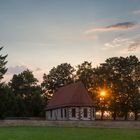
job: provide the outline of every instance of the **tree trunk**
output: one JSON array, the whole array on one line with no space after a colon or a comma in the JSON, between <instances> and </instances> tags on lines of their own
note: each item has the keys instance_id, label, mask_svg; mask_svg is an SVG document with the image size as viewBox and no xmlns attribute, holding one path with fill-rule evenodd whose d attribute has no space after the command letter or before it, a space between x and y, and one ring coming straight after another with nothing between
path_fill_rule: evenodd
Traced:
<instances>
[{"instance_id":1,"label":"tree trunk","mask_svg":"<svg viewBox=\"0 0 140 140\"><path fill-rule=\"evenodd\" d=\"M114 111L113 116L113 120L116 120L116 111Z\"/></svg>"},{"instance_id":2,"label":"tree trunk","mask_svg":"<svg viewBox=\"0 0 140 140\"><path fill-rule=\"evenodd\" d=\"M125 112L125 120L129 119L128 118L128 114L129 113Z\"/></svg>"},{"instance_id":3,"label":"tree trunk","mask_svg":"<svg viewBox=\"0 0 140 140\"><path fill-rule=\"evenodd\" d=\"M104 112L104 110L101 110L101 120L103 120Z\"/></svg>"},{"instance_id":4,"label":"tree trunk","mask_svg":"<svg viewBox=\"0 0 140 140\"><path fill-rule=\"evenodd\" d=\"M135 120L138 120L138 111L136 109L134 112L135 116Z\"/></svg>"}]
</instances>

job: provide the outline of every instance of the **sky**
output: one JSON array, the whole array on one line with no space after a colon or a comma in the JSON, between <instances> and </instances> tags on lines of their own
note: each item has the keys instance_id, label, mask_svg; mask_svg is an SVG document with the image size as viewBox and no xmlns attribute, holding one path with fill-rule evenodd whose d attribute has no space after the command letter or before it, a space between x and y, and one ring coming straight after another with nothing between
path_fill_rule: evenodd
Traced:
<instances>
[{"instance_id":1,"label":"sky","mask_svg":"<svg viewBox=\"0 0 140 140\"><path fill-rule=\"evenodd\" d=\"M65 62L69 63L73 66L80 64L85 61L92 62L93 66L95 67L101 63L103 63L107 58L117 56L117 57L121 56L125 57L131 55L136 55L140 60L140 0L0 0L0 46L5 46L1 52L3 55L8 53L7 61L8 61L7 65L8 71L5 76L4 80L7 81L11 80L13 74L17 74L28 68L33 71L34 75L41 81L42 79L43 73L48 73L51 69L53 67Z\"/></svg>"}]
</instances>

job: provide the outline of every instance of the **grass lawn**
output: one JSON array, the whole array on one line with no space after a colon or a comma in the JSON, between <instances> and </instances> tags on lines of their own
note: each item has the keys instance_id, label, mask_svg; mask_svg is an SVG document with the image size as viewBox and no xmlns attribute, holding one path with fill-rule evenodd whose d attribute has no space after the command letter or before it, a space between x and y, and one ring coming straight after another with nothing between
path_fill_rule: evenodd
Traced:
<instances>
[{"instance_id":1,"label":"grass lawn","mask_svg":"<svg viewBox=\"0 0 140 140\"><path fill-rule=\"evenodd\" d=\"M140 140L140 129L111 129L89 128L67 128L49 127L0 127L0 140Z\"/></svg>"}]
</instances>

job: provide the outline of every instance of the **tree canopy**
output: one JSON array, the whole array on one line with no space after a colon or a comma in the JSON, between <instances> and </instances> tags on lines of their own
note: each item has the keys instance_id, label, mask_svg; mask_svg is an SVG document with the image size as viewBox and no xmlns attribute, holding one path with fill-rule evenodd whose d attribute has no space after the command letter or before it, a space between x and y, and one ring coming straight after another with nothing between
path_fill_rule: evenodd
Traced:
<instances>
[{"instance_id":1,"label":"tree canopy","mask_svg":"<svg viewBox=\"0 0 140 140\"><path fill-rule=\"evenodd\" d=\"M9 117L33 117L31 116L39 117L44 116L45 111L45 107L49 99L51 99L56 90L61 87L77 81L82 81L86 88L94 103L96 110L101 112L101 120L103 118L105 111L109 111L111 114L114 121L118 117L123 117L126 121L128 118L128 114L133 112L136 120L138 119L138 115L140 112L140 63L139 59L135 56L130 56L126 57L114 57L106 59L104 63L102 63L97 67L93 67L92 62L85 61L75 67L72 66L68 63L63 63L51 69L48 74L44 74L43 79L43 83L39 84L37 79L34 77L33 72L28 69L18 74L14 74L11 80L8 84L1 84L0 89L0 118ZM6 60L7 55L0 55L0 83L3 77L7 70L6 65L7 61ZM3 50L1 46L0 51Z\"/></svg>"},{"instance_id":2,"label":"tree canopy","mask_svg":"<svg viewBox=\"0 0 140 140\"><path fill-rule=\"evenodd\" d=\"M43 99L41 95L42 95L42 90L40 86L38 85L37 84L38 80L36 79L31 71L28 69L17 75L15 74L11 80L9 84L10 87L13 93L15 94L17 106L16 111L16 116L25 117L37 116L41 116L44 109L43 103Z\"/></svg>"},{"instance_id":3,"label":"tree canopy","mask_svg":"<svg viewBox=\"0 0 140 140\"><path fill-rule=\"evenodd\" d=\"M48 75L44 74L43 78L42 87L46 88L49 93L53 93L60 87L64 86L73 82L74 82L74 73L75 69L69 64L67 63L63 63L57 66L58 67L53 67L50 71Z\"/></svg>"}]
</instances>

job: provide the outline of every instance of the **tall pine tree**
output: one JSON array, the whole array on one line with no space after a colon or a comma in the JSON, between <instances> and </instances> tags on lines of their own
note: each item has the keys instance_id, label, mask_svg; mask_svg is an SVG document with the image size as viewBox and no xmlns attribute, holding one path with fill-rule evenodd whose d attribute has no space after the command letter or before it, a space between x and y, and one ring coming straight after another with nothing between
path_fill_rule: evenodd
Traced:
<instances>
[{"instance_id":1,"label":"tall pine tree","mask_svg":"<svg viewBox=\"0 0 140 140\"><path fill-rule=\"evenodd\" d=\"M7 55L2 56L4 55L0 55L0 85L2 85L1 80L2 80L4 75L7 71L7 68L5 66L7 62L6 59ZM0 52L3 48L4 47L0 47Z\"/></svg>"},{"instance_id":2,"label":"tall pine tree","mask_svg":"<svg viewBox=\"0 0 140 140\"><path fill-rule=\"evenodd\" d=\"M6 60L5 62L5 60L7 56L7 55L4 56L0 54L0 119L1 119L5 118L7 111L6 107L7 103L7 94L5 94L5 90L3 86L4 84L2 82L3 77L7 70L5 66L7 62ZM4 47L0 47L0 52L3 48Z\"/></svg>"}]
</instances>

